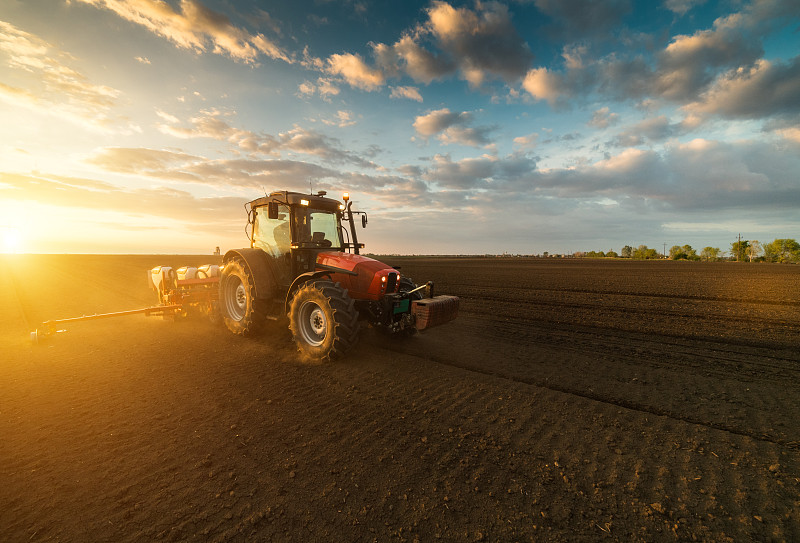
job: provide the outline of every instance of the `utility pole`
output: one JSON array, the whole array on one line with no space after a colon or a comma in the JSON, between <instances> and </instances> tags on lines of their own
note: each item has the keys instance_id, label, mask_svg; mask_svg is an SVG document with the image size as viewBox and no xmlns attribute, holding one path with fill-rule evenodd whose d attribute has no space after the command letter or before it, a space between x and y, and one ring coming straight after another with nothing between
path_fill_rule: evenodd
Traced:
<instances>
[{"instance_id":1,"label":"utility pole","mask_svg":"<svg viewBox=\"0 0 800 543\"><path fill-rule=\"evenodd\" d=\"M663 258L667 259L666 258L666 244L665 241L663 245L664 247L663 254L662 252Z\"/></svg>"},{"instance_id":2,"label":"utility pole","mask_svg":"<svg viewBox=\"0 0 800 543\"><path fill-rule=\"evenodd\" d=\"M742 251L741 242L741 235L740 232L738 236L737 255L737 262L741 262L741 249Z\"/></svg>"}]
</instances>

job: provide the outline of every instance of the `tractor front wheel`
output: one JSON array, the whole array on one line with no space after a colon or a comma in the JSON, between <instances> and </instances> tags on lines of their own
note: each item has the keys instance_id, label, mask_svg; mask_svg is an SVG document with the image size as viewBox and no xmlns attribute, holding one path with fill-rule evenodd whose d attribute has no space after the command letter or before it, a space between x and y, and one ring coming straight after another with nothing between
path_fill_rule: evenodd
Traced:
<instances>
[{"instance_id":1,"label":"tractor front wheel","mask_svg":"<svg viewBox=\"0 0 800 543\"><path fill-rule=\"evenodd\" d=\"M301 353L306 357L317 360L333 360L343 355L357 343L359 329L358 314L354 302L340 284L329 281L315 281L304 284L297 290L292 299L289 312L290 327L294 341Z\"/></svg>"},{"instance_id":2,"label":"tractor front wheel","mask_svg":"<svg viewBox=\"0 0 800 543\"><path fill-rule=\"evenodd\" d=\"M253 278L240 260L236 259L226 263L220 277L220 295L219 306L223 321L228 329L237 335L250 336L260 331L266 319L261 308L261 301L255 298L255 287Z\"/></svg>"}]
</instances>

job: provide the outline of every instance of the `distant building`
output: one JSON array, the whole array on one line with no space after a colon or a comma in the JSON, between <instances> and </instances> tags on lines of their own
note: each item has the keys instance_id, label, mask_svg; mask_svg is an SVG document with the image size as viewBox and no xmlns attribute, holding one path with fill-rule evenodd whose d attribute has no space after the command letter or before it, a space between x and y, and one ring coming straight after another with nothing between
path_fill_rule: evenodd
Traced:
<instances>
[{"instance_id":1,"label":"distant building","mask_svg":"<svg viewBox=\"0 0 800 543\"><path fill-rule=\"evenodd\" d=\"M220 248L221 247L217 246L213 254L215 256L220 256Z\"/></svg>"}]
</instances>

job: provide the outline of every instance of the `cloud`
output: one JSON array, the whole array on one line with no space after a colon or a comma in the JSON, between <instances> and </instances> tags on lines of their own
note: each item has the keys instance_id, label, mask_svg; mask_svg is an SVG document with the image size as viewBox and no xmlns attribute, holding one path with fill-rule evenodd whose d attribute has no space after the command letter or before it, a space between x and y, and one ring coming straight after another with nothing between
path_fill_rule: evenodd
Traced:
<instances>
[{"instance_id":1,"label":"cloud","mask_svg":"<svg viewBox=\"0 0 800 543\"><path fill-rule=\"evenodd\" d=\"M138 56L134 59L138 62L142 64L149 65L151 64L151 62L148 58L139 56Z\"/></svg>"},{"instance_id":2,"label":"cloud","mask_svg":"<svg viewBox=\"0 0 800 543\"><path fill-rule=\"evenodd\" d=\"M683 109L690 114L705 116L714 115L730 118L762 118L777 115L795 114L800 112L800 55L786 63L759 60L751 68L739 68L721 75L707 91L700 96L698 100L686 105Z\"/></svg>"},{"instance_id":3,"label":"cloud","mask_svg":"<svg viewBox=\"0 0 800 543\"><path fill-rule=\"evenodd\" d=\"M541 194L562 198L597 198L601 196L622 201L637 201L649 207L676 213L701 210L705 213L738 209L771 213L800 205L800 190L793 175L800 167L800 155L787 154L771 144L759 142L741 142L733 144L696 138L688 143L673 143L666 146L662 152L629 148L604 160L570 169L557 169L536 172L532 179Z\"/></svg>"},{"instance_id":4,"label":"cloud","mask_svg":"<svg viewBox=\"0 0 800 543\"><path fill-rule=\"evenodd\" d=\"M684 15L694 7L704 4L707 0L665 0L664 4L666 8L675 13L679 15Z\"/></svg>"},{"instance_id":5,"label":"cloud","mask_svg":"<svg viewBox=\"0 0 800 543\"><path fill-rule=\"evenodd\" d=\"M570 46L563 48L564 68L560 70L543 66L531 68L525 76L522 87L536 100L545 100L553 107L562 107L575 96L587 100L595 93L603 97L623 101L655 98L680 104L698 101L699 97L713 87L718 78L731 71L746 74L755 67L760 68L764 52L762 42L764 36L792 20L790 14L796 13L796 0L762 0L746 5L741 11L715 20L711 28L699 30L689 35L675 35L664 48L649 56L641 47L634 56L621 52L613 53L592 62L585 58L586 48L582 46ZM547 0L548 9L565 10L573 2L557 3ZM575 15L580 20L584 15Z\"/></svg>"},{"instance_id":6,"label":"cloud","mask_svg":"<svg viewBox=\"0 0 800 543\"><path fill-rule=\"evenodd\" d=\"M42 113L54 115L87 128L109 132L114 131L129 131L134 129L127 120L112 113L121 94L119 90L103 85L94 84L83 74L68 65L74 59L68 54L60 51L45 41L8 23L0 21L0 54L7 56L7 66L13 70L12 75L15 80L19 80L24 87L6 84L0 85L0 98L13 104Z\"/></svg>"},{"instance_id":7,"label":"cloud","mask_svg":"<svg viewBox=\"0 0 800 543\"><path fill-rule=\"evenodd\" d=\"M479 157L467 157L454 162L449 154L438 154L434 156L429 166L421 170L420 178L431 183L435 183L438 187L447 189L470 190L478 189L482 191L497 192L504 192L527 189L530 176L536 169L535 159L525 155L516 153L501 157L485 154Z\"/></svg>"},{"instance_id":8,"label":"cloud","mask_svg":"<svg viewBox=\"0 0 800 543\"><path fill-rule=\"evenodd\" d=\"M392 87L391 90L390 98L401 98L414 100L421 103L423 100L422 96L417 88L409 86L399 86L397 87Z\"/></svg>"},{"instance_id":9,"label":"cloud","mask_svg":"<svg viewBox=\"0 0 800 543\"><path fill-rule=\"evenodd\" d=\"M614 145L622 147L632 147L641 145L647 142L656 143L678 135L682 132L682 126L679 124L671 124L669 120L665 115L646 119L620 132L613 140Z\"/></svg>"},{"instance_id":10,"label":"cloud","mask_svg":"<svg viewBox=\"0 0 800 543\"><path fill-rule=\"evenodd\" d=\"M432 111L426 115L418 116L413 123L414 127L419 134L425 137L429 137L439 133L451 126L460 122L466 122L470 120L469 114L463 113L455 113L444 107L443 109Z\"/></svg>"},{"instance_id":11,"label":"cloud","mask_svg":"<svg viewBox=\"0 0 800 543\"><path fill-rule=\"evenodd\" d=\"M347 162L363 168L376 169L377 165L356 153L343 148L340 141L315 131L296 126L288 131L277 135L263 134L234 127L224 119L234 114L213 109L203 110L189 119L189 126L178 126L178 119L162 112L157 113L167 122L158 125L159 131L182 139L207 138L230 142L237 149L253 155L280 156L284 153L296 153L314 156L332 163ZM337 113L337 120L331 122L342 127L353 125L351 112L341 111Z\"/></svg>"},{"instance_id":12,"label":"cloud","mask_svg":"<svg viewBox=\"0 0 800 543\"><path fill-rule=\"evenodd\" d=\"M558 73L550 71L545 67L531 69L526 75L522 83L522 87L536 100L546 100L551 106L555 106L561 99L572 94L571 90L566 86L562 75Z\"/></svg>"},{"instance_id":13,"label":"cloud","mask_svg":"<svg viewBox=\"0 0 800 543\"><path fill-rule=\"evenodd\" d=\"M454 60L442 53L436 54L427 50L415 41L420 36L405 35L393 45L379 44L373 44L373 54L376 60L376 64L388 75L392 77L400 77L404 72L415 81L428 84L435 80L445 77L455 72L457 66Z\"/></svg>"},{"instance_id":14,"label":"cloud","mask_svg":"<svg viewBox=\"0 0 800 543\"><path fill-rule=\"evenodd\" d=\"M180 12L162 0L74 0L101 8L106 8L124 19L143 26L150 31L171 41L180 48L202 53L210 48L214 53L229 56L235 60L253 63L260 55L290 63L294 62L283 49L261 34L254 35L243 29L234 26L227 17L206 7L197 0L179 0Z\"/></svg>"},{"instance_id":15,"label":"cloud","mask_svg":"<svg viewBox=\"0 0 800 543\"><path fill-rule=\"evenodd\" d=\"M375 90L383 86L385 82L385 77L381 71L371 68L367 65L359 55L347 53L345 54L335 54L330 56L327 61L327 72L331 74L341 76L349 84L354 87L369 91Z\"/></svg>"},{"instance_id":16,"label":"cloud","mask_svg":"<svg viewBox=\"0 0 800 543\"><path fill-rule=\"evenodd\" d=\"M388 77L399 77L404 73L417 82L428 84L457 73L474 87L480 86L487 80L500 79L508 83L517 81L523 77L533 58L530 48L520 36L513 24L507 7L497 2L477 3L474 10L467 7L456 8L445 2L435 1L426 10L427 20L404 33L398 41L391 45L382 43L372 45L377 68Z\"/></svg>"},{"instance_id":17,"label":"cloud","mask_svg":"<svg viewBox=\"0 0 800 543\"><path fill-rule=\"evenodd\" d=\"M631 12L631 4L629 0L608 0L601 2L590 0L534 0L534 4L539 10L552 18L560 30L566 40L584 39L588 36L605 35L610 29L619 27L623 17Z\"/></svg>"},{"instance_id":18,"label":"cloud","mask_svg":"<svg viewBox=\"0 0 800 543\"><path fill-rule=\"evenodd\" d=\"M617 123L619 119L618 114L610 112L610 108L607 106L599 109L594 112L591 119L587 124L594 127L603 129Z\"/></svg>"},{"instance_id":19,"label":"cloud","mask_svg":"<svg viewBox=\"0 0 800 543\"><path fill-rule=\"evenodd\" d=\"M446 144L461 144L471 146L487 146L491 144L490 133L494 127L474 127L468 126L473 120L471 113L467 112L456 113L444 108L416 117L413 125L418 134L426 138L436 135L439 140Z\"/></svg>"},{"instance_id":20,"label":"cloud","mask_svg":"<svg viewBox=\"0 0 800 543\"><path fill-rule=\"evenodd\" d=\"M527 135L514 138L513 141L515 149L522 152L526 152L533 151L537 147L539 136L539 134L534 133Z\"/></svg>"},{"instance_id":21,"label":"cloud","mask_svg":"<svg viewBox=\"0 0 800 543\"><path fill-rule=\"evenodd\" d=\"M335 126L341 128L352 126L356 124L356 122L353 118L353 113L350 111L339 110L336 115L336 118L333 120L323 119L321 123L331 126Z\"/></svg>"},{"instance_id":22,"label":"cloud","mask_svg":"<svg viewBox=\"0 0 800 543\"><path fill-rule=\"evenodd\" d=\"M533 59L532 52L513 26L507 7L499 3L477 3L475 12L465 7L455 8L444 2L435 2L427 11L429 19L425 26L426 30L435 38L439 47L455 60L465 79L476 86L480 85L487 76L499 77L507 82L513 82L522 77Z\"/></svg>"},{"instance_id":23,"label":"cloud","mask_svg":"<svg viewBox=\"0 0 800 543\"><path fill-rule=\"evenodd\" d=\"M318 77L316 84L305 80L298 88L298 96L307 97L317 94L326 102L330 102L332 96L336 96L340 93L340 89L336 85L332 79L324 77Z\"/></svg>"},{"instance_id":24,"label":"cloud","mask_svg":"<svg viewBox=\"0 0 800 543\"><path fill-rule=\"evenodd\" d=\"M669 99L679 100L691 97L712 81L716 69L737 66L745 66L757 60L763 53L760 42L744 30L741 17L733 15L715 20L713 29L699 31L690 36L682 35L674 37L671 43L659 54L657 71L653 83L654 90L659 95Z\"/></svg>"},{"instance_id":25,"label":"cloud","mask_svg":"<svg viewBox=\"0 0 800 543\"><path fill-rule=\"evenodd\" d=\"M342 175L335 170L314 164L295 160L276 159L270 160L229 159L211 160L204 157L177 152L143 148L108 147L97 150L86 162L110 172L154 178L166 181L176 181L210 185L221 188L242 188L259 189L266 187L290 188L296 190L306 190L310 180L315 182L326 179L338 179Z\"/></svg>"}]
</instances>

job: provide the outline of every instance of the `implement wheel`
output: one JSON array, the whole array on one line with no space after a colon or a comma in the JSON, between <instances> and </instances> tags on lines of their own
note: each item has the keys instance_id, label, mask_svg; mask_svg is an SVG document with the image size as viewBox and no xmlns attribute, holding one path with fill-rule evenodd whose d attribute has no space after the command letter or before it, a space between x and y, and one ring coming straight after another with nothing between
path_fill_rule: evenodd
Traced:
<instances>
[{"instance_id":1,"label":"implement wheel","mask_svg":"<svg viewBox=\"0 0 800 543\"><path fill-rule=\"evenodd\" d=\"M324 280L306 283L299 288L292 299L289 312L290 326L294 341L301 353L306 357L317 360L333 360L343 355L356 344L360 326L354 301L349 297L347 290L341 287L339 283Z\"/></svg>"},{"instance_id":2,"label":"implement wheel","mask_svg":"<svg viewBox=\"0 0 800 543\"><path fill-rule=\"evenodd\" d=\"M399 340L412 337L418 333L417 329L412 324L398 331L390 334L392 338ZM399 292L408 292L418 287L410 278L404 277L399 280L398 289ZM422 291L417 291L409 295L409 303L412 303L423 298Z\"/></svg>"},{"instance_id":3,"label":"implement wheel","mask_svg":"<svg viewBox=\"0 0 800 543\"><path fill-rule=\"evenodd\" d=\"M220 288L219 307L222 318L227 328L235 334L246 336L254 335L261 330L265 321L265 316L262 308L263 302L255 297L255 287L253 279L241 260L235 259L226 263L220 278Z\"/></svg>"}]
</instances>

